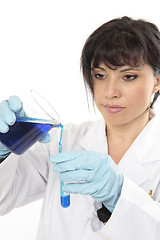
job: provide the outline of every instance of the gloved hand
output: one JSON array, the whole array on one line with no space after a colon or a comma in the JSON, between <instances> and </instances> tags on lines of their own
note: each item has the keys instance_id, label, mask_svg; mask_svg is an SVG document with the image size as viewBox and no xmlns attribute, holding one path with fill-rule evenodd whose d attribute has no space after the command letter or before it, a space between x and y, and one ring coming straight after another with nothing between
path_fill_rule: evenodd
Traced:
<instances>
[{"instance_id":1,"label":"gloved hand","mask_svg":"<svg viewBox=\"0 0 160 240\"><path fill-rule=\"evenodd\" d=\"M77 193L91 195L96 201L104 204L107 209L112 213L120 196L123 182L123 176L120 172L117 165L114 162L109 155L96 152L92 151L71 151L69 152L63 152L57 155L51 156L50 161L55 163L54 170L60 173L60 180L65 182L64 186L63 191L69 193Z\"/></svg>"},{"instance_id":2,"label":"gloved hand","mask_svg":"<svg viewBox=\"0 0 160 240\"><path fill-rule=\"evenodd\" d=\"M0 103L0 131L1 133L5 133L9 130L9 126L10 126L14 124L16 120L16 117L24 117L25 114L23 108L22 104L19 98L20 97L15 96L11 96L8 100L4 100L4 101ZM0 144L0 158L4 158L8 156L10 152L1 142Z\"/></svg>"},{"instance_id":3,"label":"gloved hand","mask_svg":"<svg viewBox=\"0 0 160 240\"><path fill-rule=\"evenodd\" d=\"M17 117L26 117L26 115L23 108L23 104L18 96L12 96L7 100L5 100L0 103L0 131L1 133L5 133L9 130L9 126L13 125L15 122ZM10 152L1 142L0 144L0 158L4 158L8 156ZM48 134L41 139L39 140L42 142L49 142L50 140L50 135Z\"/></svg>"}]
</instances>

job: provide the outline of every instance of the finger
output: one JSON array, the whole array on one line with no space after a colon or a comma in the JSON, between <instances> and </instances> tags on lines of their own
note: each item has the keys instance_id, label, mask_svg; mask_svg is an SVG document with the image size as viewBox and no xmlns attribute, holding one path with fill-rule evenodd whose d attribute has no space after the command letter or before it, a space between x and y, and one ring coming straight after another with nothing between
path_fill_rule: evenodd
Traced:
<instances>
[{"instance_id":1,"label":"finger","mask_svg":"<svg viewBox=\"0 0 160 240\"><path fill-rule=\"evenodd\" d=\"M23 104L18 96L11 96L8 101L9 105L9 106L11 109L12 110L16 113L16 117L27 117L26 113L25 113L23 108Z\"/></svg>"},{"instance_id":2,"label":"finger","mask_svg":"<svg viewBox=\"0 0 160 240\"><path fill-rule=\"evenodd\" d=\"M0 142L0 157L5 157L9 155L10 151L9 149L8 151L8 149L5 145Z\"/></svg>"},{"instance_id":3,"label":"finger","mask_svg":"<svg viewBox=\"0 0 160 240\"><path fill-rule=\"evenodd\" d=\"M17 96L11 96L8 100L8 104L11 110L13 110L15 112L19 112L21 110L22 106L22 104L20 98Z\"/></svg>"},{"instance_id":4,"label":"finger","mask_svg":"<svg viewBox=\"0 0 160 240\"><path fill-rule=\"evenodd\" d=\"M77 157L81 155L81 151L68 151L70 152L65 151L64 152L51 156L50 159L51 162L56 163L62 162L69 161L76 159Z\"/></svg>"},{"instance_id":5,"label":"finger","mask_svg":"<svg viewBox=\"0 0 160 240\"><path fill-rule=\"evenodd\" d=\"M63 158L57 159L60 161L55 165L54 170L58 172L62 172L80 169L88 170L88 171L96 169L99 164L98 163L98 159L96 162L88 155L86 151L82 151L85 153L76 154L72 155L75 157L68 160ZM71 154L70 156L72 157Z\"/></svg>"},{"instance_id":6,"label":"finger","mask_svg":"<svg viewBox=\"0 0 160 240\"><path fill-rule=\"evenodd\" d=\"M1 118L3 122L4 121L5 124L9 125L13 125L15 123L16 119L15 113L11 110L8 104L8 101L3 101L1 104L0 110L1 114Z\"/></svg>"},{"instance_id":7,"label":"finger","mask_svg":"<svg viewBox=\"0 0 160 240\"><path fill-rule=\"evenodd\" d=\"M90 162L89 161L85 161L79 157L72 160L70 160L63 162L62 162L55 164L54 169L55 171L60 172L72 171L80 169L82 170L86 170L91 171L89 170L94 170L94 168Z\"/></svg>"},{"instance_id":8,"label":"finger","mask_svg":"<svg viewBox=\"0 0 160 240\"><path fill-rule=\"evenodd\" d=\"M4 133L8 132L9 128L7 124L1 119L0 120L0 133Z\"/></svg>"},{"instance_id":9,"label":"finger","mask_svg":"<svg viewBox=\"0 0 160 240\"><path fill-rule=\"evenodd\" d=\"M85 194L90 195L91 193L90 188L90 184L86 182L82 182L84 183L65 183L63 187L63 191L70 194L72 193L77 194L77 193L85 195L87 195Z\"/></svg>"},{"instance_id":10,"label":"finger","mask_svg":"<svg viewBox=\"0 0 160 240\"><path fill-rule=\"evenodd\" d=\"M93 173L91 172L93 171L81 170L76 170L74 171L68 171L60 174L60 176L59 176L61 181L66 182L80 182L87 181L87 182L91 181Z\"/></svg>"},{"instance_id":11,"label":"finger","mask_svg":"<svg viewBox=\"0 0 160 240\"><path fill-rule=\"evenodd\" d=\"M50 138L51 140L50 135L51 134L47 133L43 136L42 136L40 140L38 141L42 143L46 143L50 142Z\"/></svg>"}]
</instances>

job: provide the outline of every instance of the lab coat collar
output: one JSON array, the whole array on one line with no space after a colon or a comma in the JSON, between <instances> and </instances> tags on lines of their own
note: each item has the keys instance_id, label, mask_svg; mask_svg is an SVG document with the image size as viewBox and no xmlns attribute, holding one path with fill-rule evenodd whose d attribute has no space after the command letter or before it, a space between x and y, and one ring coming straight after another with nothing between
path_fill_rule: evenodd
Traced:
<instances>
[{"instance_id":1,"label":"lab coat collar","mask_svg":"<svg viewBox=\"0 0 160 240\"><path fill-rule=\"evenodd\" d=\"M142 164L144 164L155 161L160 161L160 121L160 117L157 115L155 115L148 123L133 143L132 146L133 149L137 149L136 150L138 157Z\"/></svg>"},{"instance_id":2,"label":"lab coat collar","mask_svg":"<svg viewBox=\"0 0 160 240\"><path fill-rule=\"evenodd\" d=\"M148 162L159 160L159 149L156 145L157 133L160 139L160 126L157 130L157 121L159 120L157 116L154 116L149 122L135 140L129 149L125 154L121 160L119 164L119 168L123 173L125 175L133 181L139 186L146 182L149 178L145 170L143 165ZM108 148L106 135L105 130L105 123L104 119L102 119L95 122L81 139L79 143L83 149L91 151L95 151L104 153L108 153ZM153 149L153 151L150 150Z\"/></svg>"},{"instance_id":3,"label":"lab coat collar","mask_svg":"<svg viewBox=\"0 0 160 240\"><path fill-rule=\"evenodd\" d=\"M104 153L108 153L107 138L106 140L105 124L106 126L104 119L100 119L92 123L92 125L88 130L85 135L81 138L79 143L82 148L86 150L93 151L101 152Z\"/></svg>"}]
</instances>

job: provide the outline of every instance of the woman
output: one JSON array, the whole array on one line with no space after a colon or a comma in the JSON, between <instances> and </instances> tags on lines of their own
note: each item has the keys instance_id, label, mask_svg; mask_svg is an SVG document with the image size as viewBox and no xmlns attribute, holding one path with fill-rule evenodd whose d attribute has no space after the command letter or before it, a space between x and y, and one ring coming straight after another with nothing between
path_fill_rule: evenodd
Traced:
<instances>
[{"instance_id":1,"label":"woman","mask_svg":"<svg viewBox=\"0 0 160 240\"><path fill-rule=\"evenodd\" d=\"M159 144L160 136L159 117L154 115L151 109L159 94L160 82L160 34L158 28L151 23L141 20L134 20L125 16L106 23L96 30L87 40L82 52L81 62L85 83L91 93L96 104L104 119L93 122L86 122L80 125L69 124L65 126L62 140L63 152L58 155L58 148L59 136L58 129L54 129L51 134L51 141L45 144L38 143L21 156L16 156L2 145L0 153L2 160L0 167L0 211L2 215L8 212L13 208L43 197L44 199L37 239L79 240L120 239L126 240L139 239L159 239L160 233L160 208L159 204L160 198L160 157ZM0 106L0 132L8 132L8 125L15 123L15 118L24 114L21 102L18 97L12 97L7 101L2 102ZM65 184L63 190L71 195L71 205L65 209L59 205L59 177Z\"/></svg>"}]
</instances>

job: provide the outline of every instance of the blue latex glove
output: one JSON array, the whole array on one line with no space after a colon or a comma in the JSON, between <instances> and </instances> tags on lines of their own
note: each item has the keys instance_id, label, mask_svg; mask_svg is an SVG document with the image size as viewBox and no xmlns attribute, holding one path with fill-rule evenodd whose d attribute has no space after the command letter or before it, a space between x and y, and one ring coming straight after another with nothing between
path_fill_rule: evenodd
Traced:
<instances>
[{"instance_id":1,"label":"blue latex glove","mask_svg":"<svg viewBox=\"0 0 160 240\"><path fill-rule=\"evenodd\" d=\"M9 130L9 126L13 125L15 122L17 117L26 117L26 115L23 108L23 104L18 96L12 96L7 100L5 100L0 103L0 131L1 133L5 133ZM1 142L0 144L0 158L4 158L6 157L10 154L10 150L8 150ZM43 137L43 138L39 140L44 143L50 141L50 135L48 134L44 136Z\"/></svg>"},{"instance_id":2,"label":"blue latex glove","mask_svg":"<svg viewBox=\"0 0 160 240\"><path fill-rule=\"evenodd\" d=\"M107 209L112 213L120 196L123 182L123 176L120 172L117 165L114 162L109 155L96 152L92 151L72 151L70 152L63 152L59 154L52 156L50 159L51 162L55 163L54 170L60 173L60 180L65 182L64 186L63 191L69 193L77 193L90 195L94 198L96 202L100 202L104 204Z\"/></svg>"},{"instance_id":3,"label":"blue latex glove","mask_svg":"<svg viewBox=\"0 0 160 240\"><path fill-rule=\"evenodd\" d=\"M24 117L25 114L23 108L22 104L19 98L20 97L15 96L11 96L8 100L4 100L4 101L0 103L0 131L1 133L5 133L9 130L9 126L10 126L14 124L16 120L16 117ZM0 144L0 157L3 158L7 157L10 153L10 149L9 151L1 142Z\"/></svg>"}]
</instances>

